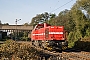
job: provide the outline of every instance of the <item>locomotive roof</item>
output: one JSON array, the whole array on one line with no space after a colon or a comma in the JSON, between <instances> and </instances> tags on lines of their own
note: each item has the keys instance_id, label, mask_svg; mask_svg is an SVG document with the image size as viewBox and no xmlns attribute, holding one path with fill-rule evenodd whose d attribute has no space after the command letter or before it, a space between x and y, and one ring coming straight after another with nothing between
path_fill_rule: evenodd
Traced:
<instances>
[{"instance_id":1,"label":"locomotive roof","mask_svg":"<svg viewBox=\"0 0 90 60\"><path fill-rule=\"evenodd\" d=\"M39 24L36 26L44 26L44 23L43 24ZM49 24L45 23L47 26L52 26Z\"/></svg>"}]
</instances>

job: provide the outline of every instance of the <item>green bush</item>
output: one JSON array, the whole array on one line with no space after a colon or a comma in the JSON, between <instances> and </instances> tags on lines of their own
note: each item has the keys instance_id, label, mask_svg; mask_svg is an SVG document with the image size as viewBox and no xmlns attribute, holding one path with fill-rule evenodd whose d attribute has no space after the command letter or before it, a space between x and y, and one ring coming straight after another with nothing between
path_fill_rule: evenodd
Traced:
<instances>
[{"instance_id":1,"label":"green bush","mask_svg":"<svg viewBox=\"0 0 90 60\"><path fill-rule=\"evenodd\" d=\"M72 48L75 44L76 41L80 40L81 36L80 32L70 32L68 36L68 44L69 42L68 47Z\"/></svg>"}]
</instances>

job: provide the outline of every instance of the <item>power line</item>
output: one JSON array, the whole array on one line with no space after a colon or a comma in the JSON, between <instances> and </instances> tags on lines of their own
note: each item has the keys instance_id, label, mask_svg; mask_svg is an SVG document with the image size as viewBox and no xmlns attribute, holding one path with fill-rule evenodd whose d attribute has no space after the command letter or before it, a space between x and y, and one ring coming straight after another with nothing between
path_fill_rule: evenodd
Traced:
<instances>
[{"instance_id":1,"label":"power line","mask_svg":"<svg viewBox=\"0 0 90 60\"><path fill-rule=\"evenodd\" d=\"M52 8L55 9L59 2L58 0L54 7L50 7L50 9ZM49 10L51 11L53 10L51 10Z\"/></svg>"},{"instance_id":2,"label":"power line","mask_svg":"<svg viewBox=\"0 0 90 60\"><path fill-rule=\"evenodd\" d=\"M53 12L59 9L64 6L73 1L74 0L70 0L70 1L59 7L54 10L50 11Z\"/></svg>"},{"instance_id":3,"label":"power line","mask_svg":"<svg viewBox=\"0 0 90 60\"><path fill-rule=\"evenodd\" d=\"M58 6L59 1L55 4L54 8L56 8L57 4Z\"/></svg>"}]
</instances>

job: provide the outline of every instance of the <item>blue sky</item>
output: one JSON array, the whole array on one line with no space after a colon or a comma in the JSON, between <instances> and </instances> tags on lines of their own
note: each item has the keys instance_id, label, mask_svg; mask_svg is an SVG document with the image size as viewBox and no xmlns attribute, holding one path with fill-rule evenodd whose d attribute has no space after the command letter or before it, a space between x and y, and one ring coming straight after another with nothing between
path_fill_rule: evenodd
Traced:
<instances>
[{"instance_id":1,"label":"blue sky","mask_svg":"<svg viewBox=\"0 0 90 60\"><path fill-rule=\"evenodd\" d=\"M66 5L60 8L59 8L61 6L70 1L71 0L60 0L62 1L58 0L0 0L0 19L2 23L9 23L10 25L14 24L13 25L15 24L15 20L18 19L18 20L21 19L21 21L18 21L18 24L30 23L31 19L37 15L38 14L40 14L46 12L50 13L52 10L53 12L52 13L54 13L58 15L60 12L61 11L65 10L66 9L70 9L76 1L77 0L74 0ZM60 9L56 10L54 9L57 9L58 8Z\"/></svg>"}]
</instances>

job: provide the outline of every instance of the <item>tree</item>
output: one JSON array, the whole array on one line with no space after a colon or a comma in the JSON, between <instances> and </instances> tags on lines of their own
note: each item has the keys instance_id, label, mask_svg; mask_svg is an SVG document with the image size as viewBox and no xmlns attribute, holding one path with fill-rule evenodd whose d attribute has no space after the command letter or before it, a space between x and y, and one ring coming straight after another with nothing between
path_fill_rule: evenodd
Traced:
<instances>
[{"instance_id":1,"label":"tree","mask_svg":"<svg viewBox=\"0 0 90 60\"><path fill-rule=\"evenodd\" d=\"M38 14L34 17L32 19L30 25L33 25L34 26L40 23L48 22L47 23L50 21L48 20L55 17L55 14L49 14L48 12L44 12L46 13Z\"/></svg>"},{"instance_id":2,"label":"tree","mask_svg":"<svg viewBox=\"0 0 90 60\"><path fill-rule=\"evenodd\" d=\"M9 25L9 23L5 23L2 25Z\"/></svg>"},{"instance_id":3,"label":"tree","mask_svg":"<svg viewBox=\"0 0 90 60\"><path fill-rule=\"evenodd\" d=\"M81 8L82 10L86 10L89 15L90 13L90 0L77 0L77 3L80 9Z\"/></svg>"},{"instance_id":4,"label":"tree","mask_svg":"<svg viewBox=\"0 0 90 60\"><path fill-rule=\"evenodd\" d=\"M38 24L41 20L42 16L39 14L37 15L35 16L37 17L33 17L31 21L30 25L34 25Z\"/></svg>"},{"instance_id":5,"label":"tree","mask_svg":"<svg viewBox=\"0 0 90 60\"><path fill-rule=\"evenodd\" d=\"M9 23L5 23L3 24L0 19L0 25L9 25Z\"/></svg>"},{"instance_id":6,"label":"tree","mask_svg":"<svg viewBox=\"0 0 90 60\"><path fill-rule=\"evenodd\" d=\"M90 2L88 1L90 0L78 0L73 6L73 8L72 6L70 13L71 11L72 21L73 21L75 25L74 30L70 32L68 37L69 45L74 46L74 44L75 42L81 40L79 39L83 38L87 36L90 36L90 20L87 18L86 13L84 13L82 11L83 9L84 11L85 12L85 9L88 13L89 15L89 11L87 9L90 7L87 7L87 8L83 6L87 5L86 1ZM85 3L86 3L86 4L85 5ZM74 34L74 35L73 36L73 34ZM74 38L71 38L72 37Z\"/></svg>"},{"instance_id":7,"label":"tree","mask_svg":"<svg viewBox=\"0 0 90 60\"><path fill-rule=\"evenodd\" d=\"M30 25L28 23L24 23L23 25Z\"/></svg>"},{"instance_id":8,"label":"tree","mask_svg":"<svg viewBox=\"0 0 90 60\"><path fill-rule=\"evenodd\" d=\"M69 32L73 30L75 26L74 21L73 22L70 10L65 9L65 10L60 12L58 16L56 16L48 21L51 23L49 24L59 26L64 26L65 27L65 31L66 30Z\"/></svg>"}]
</instances>

